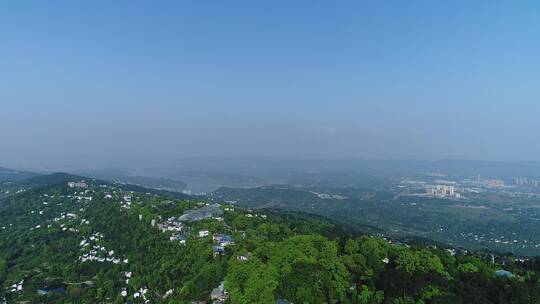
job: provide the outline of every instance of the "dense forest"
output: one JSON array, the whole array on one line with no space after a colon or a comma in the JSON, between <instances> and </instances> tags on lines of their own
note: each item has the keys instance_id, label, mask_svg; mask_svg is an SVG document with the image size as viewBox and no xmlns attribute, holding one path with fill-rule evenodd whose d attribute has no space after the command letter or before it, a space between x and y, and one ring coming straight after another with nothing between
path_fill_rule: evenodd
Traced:
<instances>
[{"instance_id":1,"label":"dense forest","mask_svg":"<svg viewBox=\"0 0 540 304\"><path fill-rule=\"evenodd\" d=\"M194 303L332 303L540 303L540 259L532 258L524 260L482 252L455 250L432 245L427 246L413 245L369 235L355 234L322 217L300 213L260 209L252 210L225 203L217 205L194 197L176 197L166 192L151 191L87 179L56 175L49 184L41 182L35 187L25 186L23 191L0 200L0 303Z\"/></svg>"}]
</instances>

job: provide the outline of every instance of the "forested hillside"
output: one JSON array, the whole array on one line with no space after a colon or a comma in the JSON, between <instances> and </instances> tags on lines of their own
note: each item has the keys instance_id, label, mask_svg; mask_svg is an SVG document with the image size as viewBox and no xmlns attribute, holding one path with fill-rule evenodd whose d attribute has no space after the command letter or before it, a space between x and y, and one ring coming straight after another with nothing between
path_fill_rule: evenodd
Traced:
<instances>
[{"instance_id":1,"label":"forested hillside","mask_svg":"<svg viewBox=\"0 0 540 304\"><path fill-rule=\"evenodd\" d=\"M277 185L257 188L220 188L209 196L212 200L234 202L246 208L275 208L284 210L308 212L330 218L341 224L350 226L359 231L399 238L413 237L431 240L454 247L464 248L472 250L486 250L523 256L536 256L540 254L540 229L539 220L540 200L534 197L514 196L507 193L493 191L477 194L468 194L468 198L456 200L436 197L407 195L408 191L390 183L378 189L374 185L372 188L312 186L303 187L299 186Z\"/></svg>"},{"instance_id":2,"label":"forested hillside","mask_svg":"<svg viewBox=\"0 0 540 304\"><path fill-rule=\"evenodd\" d=\"M194 303L297 303L540 303L540 260L518 261L510 257L451 250L434 247L412 246L368 235L352 235L324 218L304 214L284 213L273 210L251 210L228 204L214 204L197 198L174 196L170 193L152 191L139 187L121 186L73 176L54 175L51 183L38 183L0 201L0 303Z\"/></svg>"}]
</instances>

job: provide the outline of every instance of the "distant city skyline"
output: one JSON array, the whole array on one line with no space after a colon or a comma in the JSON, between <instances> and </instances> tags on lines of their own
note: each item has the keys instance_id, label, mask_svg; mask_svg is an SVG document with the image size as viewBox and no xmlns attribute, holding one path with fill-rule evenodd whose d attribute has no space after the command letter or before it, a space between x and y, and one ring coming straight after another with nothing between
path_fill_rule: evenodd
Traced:
<instances>
[{"instance_id":1,"label":"distant city skyline","mask_svg":"<svg viewBox=\"0 0 540 304\"><path fill-rule=\"evenodd\" d=\"M450 2L350 1L335 3L321 1L223 2L72 2L11 1L0 4L0 166L53 167L64 162L85 166L93 163L145 159L154 161L196 156L255 156L309 158L410 159L424 160L461 159L516 161L540 161L540 142L536 133L540 128L540 4L533 2L514 2L454 1Z\"/></svg>"}]
</instances>

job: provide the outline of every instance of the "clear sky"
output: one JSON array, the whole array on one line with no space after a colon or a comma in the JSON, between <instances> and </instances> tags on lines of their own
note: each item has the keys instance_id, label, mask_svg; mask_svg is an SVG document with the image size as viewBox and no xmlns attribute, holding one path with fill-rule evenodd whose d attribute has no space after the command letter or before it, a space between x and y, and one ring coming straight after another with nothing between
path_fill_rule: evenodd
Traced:
<instances>
[{"instance_id":1,"label":"clear sky","mask_svg":"<svg viewBox=\"0 0 540 304\"><path fill-rule=\"evenodd\" d=\"M51 159L76 158L141 158L166 159L193 155L391 158L435 159L454 158L497 160L540 160L540 3L535 1L119 1L3 1L0 5L0 165L46 162Z\"/></svg>"}]
</instances>

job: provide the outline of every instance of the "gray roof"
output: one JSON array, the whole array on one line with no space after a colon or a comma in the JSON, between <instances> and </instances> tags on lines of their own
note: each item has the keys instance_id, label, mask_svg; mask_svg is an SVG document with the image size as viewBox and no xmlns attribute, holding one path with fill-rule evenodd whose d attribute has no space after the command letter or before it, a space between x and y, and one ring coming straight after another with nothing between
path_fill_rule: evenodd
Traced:
<instances>
[{"instance_id":1,"label":"gray roof","mask_svg":"<svg viewBox=\"0 0 540 304\"><path fill-rule=\"evenodd\" d=\"M496 273L497 276L508 277L513 277L513 274L510 272L506 270L497 270Z\"/></svg>"},{"instance_id":2,"label":"gray roof","mask_svg":"<svg viewBox=\"0 0 540 304\"><path fill-rule=\"evenodd\" d=\"M193 210L189 210L184 213L179 219L181 221L188 221L186 222L196 221L216 216L219 216L223 214L223 212L221 209L219 204L212 204L214 205L205 206L201 208Z\"/></svg>"},{"instance_id":3,"label":"gray roof","mask_svg":"<svg viewBox=\"0 0 540 304\"><path fill-rule=\"evenodd\" d=\"M211 298L214 299L222 297L224 294L223 290L222 290L218 288L214 288L211 293Z\"/></svg>"}]
</instances>

